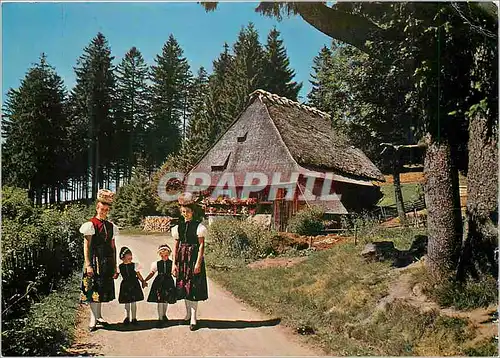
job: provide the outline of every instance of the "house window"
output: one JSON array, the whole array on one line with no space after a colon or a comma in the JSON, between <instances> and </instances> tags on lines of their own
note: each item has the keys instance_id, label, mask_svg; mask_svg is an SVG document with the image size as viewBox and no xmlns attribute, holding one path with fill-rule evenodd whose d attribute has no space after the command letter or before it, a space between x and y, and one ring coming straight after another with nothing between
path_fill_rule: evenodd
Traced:
<instances>
[{"instance_id":1,"label":"house window","mask_svg":"<svg viewBox=\"0 0 500 358\"><path fill-rule=\"evenodd\" d=\"M218 161L211 166L212 172L224 171L227 167L231 152L230 154L220 156L220 161Z\"/></svg>"},{"instance_id":2,"label":"house window","mask_svg":"<svg viewBox=\"0 0 500 358\"><path fill-rule=\"evenodd\" d=\"M244 142L246 141L248 132L244 132L246 133L242 136L238 136L237 138L237 142L240 143Z\"/></svg>"}]
</instances>

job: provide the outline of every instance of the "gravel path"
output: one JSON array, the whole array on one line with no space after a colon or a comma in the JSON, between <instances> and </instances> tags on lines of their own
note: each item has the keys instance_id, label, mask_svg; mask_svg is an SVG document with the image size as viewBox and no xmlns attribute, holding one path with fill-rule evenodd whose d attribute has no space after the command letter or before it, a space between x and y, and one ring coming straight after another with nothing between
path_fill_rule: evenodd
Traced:
<instances>
[{"instance_id":1,"label":"gravel path","mask_svg":"<svg viewBox=\"0 0 500 358\"><path fill-rule=\"evenodd\" d=\"M164 328L156 328L156 305L145 301L138 303L137 315L139 322L139 326L125 326L121 323L125 316L124 305L120 305L117 300L102 306L103 317L111 324L107 328L91 333L86 332L90 308L85 307L81 312L77 330L77 338L72 350L74 354L83 355L130 356L307 356L323 354L305 346L300 337L294 336L286 328L279 326L279 319L268 317L244 304L229 293L209 280L209 300L199 303L198 314L199 330L191 332L187 325L181 325L179 320L185 315L184 301L180 301L174 305L169 305L167 314L172 324ZM170 236L130 236L122 235L117 243L118 252L121 246L128 246L134 254L134 261L140 262L143 266L141 273L146 276L151 262L158 260L156 252L158 244L166 242L170 245L174 243ZM115 283L118 294L120 278ZM149 287L144 290L145 298L149 292Z\"/></svg>"}]
</instances>

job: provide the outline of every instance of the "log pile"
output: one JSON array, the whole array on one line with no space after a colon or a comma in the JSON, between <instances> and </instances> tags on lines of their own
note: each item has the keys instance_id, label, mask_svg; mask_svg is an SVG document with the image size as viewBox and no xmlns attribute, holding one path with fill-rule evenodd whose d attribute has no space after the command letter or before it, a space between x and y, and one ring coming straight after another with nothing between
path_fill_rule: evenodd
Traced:
<instances>
[{"instance_id":1,"label":"log pile","mask_svg":"<svg viewBox=\"0 0 500 358\"><path fill-rule=\"evenodd\" d=\"M143 224L142 226L144 231L153 232L166 232L170 231L171 224L172 220L172 218L167 216L148 216L143 220Z\"/></svg>"}]
</instances>

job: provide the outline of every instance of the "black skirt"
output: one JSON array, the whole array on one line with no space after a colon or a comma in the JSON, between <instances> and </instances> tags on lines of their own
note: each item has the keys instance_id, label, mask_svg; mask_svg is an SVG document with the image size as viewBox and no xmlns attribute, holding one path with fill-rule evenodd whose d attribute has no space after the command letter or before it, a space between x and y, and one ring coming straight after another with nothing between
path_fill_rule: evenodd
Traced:
<instances>
[{"instance_id":1,"label":"black skirt","mask_svg":"<svg viewBox=\"0 0 500 358\"><path fill-rule=\"evenodd\" d=\"M199 244L180 243L177 253L177 257L178 271L176 283L177 299L186 299L192 301L203 301L208 299L208 288L205 267L204 258L201 262L201 270L199 274L194 274L194 268L197 260Z\"/></svg>"},{"instance_id":2,"label":"black skirt","mask_svg":"<svg viewBox=\"0 0 500 358\"><path fill-rule=\"evenodd\" d=\"M172 304L176 302L176 293L174 281L170 273L159 273L152 283L150 291L148 297L147 302L168 303Z\"/></svg>"}]
</instances>

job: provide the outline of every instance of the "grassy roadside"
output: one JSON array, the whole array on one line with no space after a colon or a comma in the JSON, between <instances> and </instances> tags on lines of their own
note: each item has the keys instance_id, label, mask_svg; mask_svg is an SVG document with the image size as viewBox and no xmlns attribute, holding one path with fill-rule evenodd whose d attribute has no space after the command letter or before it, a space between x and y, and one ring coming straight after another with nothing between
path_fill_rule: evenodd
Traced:
<instances>
[{"instance_id":1,"label":"grassy roadside","mask_svg":"<svg viewBox=\"0 0 500 358\"><path fill-rule=\"evenodd\" d=\"M277 267L250 269L244 263L231 260L232 269L221 271L208 267L210 277L237 296L265 313L281 318L285 325L294 328L309 326L316 333L309 336L310 343L323 348L327 354L344 356L367 355L435 355L496 355L496 342L487 340L471 343L476 335L475 329L469 325L466 319L442 316L436 311L423 313L417 308L396 301L383 310L376 309L378 301L388 294L390 284L400 273L390 267L390 263L364 263L359 254L364 245L355 246L351 243L337 245L331 249L312 253L307 260L289 268ZM206 261L224 265L224 260L215 256L208 246ZM399 242L395 245L403 248L408 244Z\"/></svg>"},{"instance_id":2,"label":"grassy roadside","mask_svg":"<svg viewBox=\"0 0 500 358\"><path fill-rule=\"evenodd\" d=\"M69 347L74 337L76 318L80 292L79 287L81 276L81 272L75 272L64 285L44 298L40 302L33 305L30 310L28 316L21 321L15 323L11 330L2 330L2 355L29 356L41 356L64 355L65 347Z\"/></svg>"}]
</instances>

